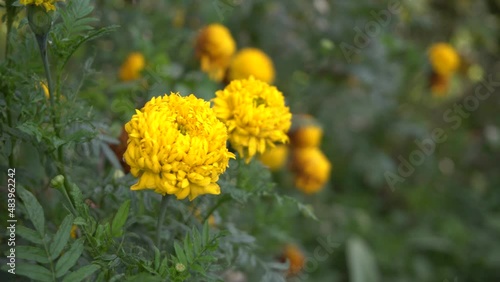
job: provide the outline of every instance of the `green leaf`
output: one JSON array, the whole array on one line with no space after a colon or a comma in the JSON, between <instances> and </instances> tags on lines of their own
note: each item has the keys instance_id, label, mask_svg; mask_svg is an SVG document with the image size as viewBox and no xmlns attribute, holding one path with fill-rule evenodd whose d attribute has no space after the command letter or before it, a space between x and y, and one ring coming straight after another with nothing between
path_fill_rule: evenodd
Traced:
<instances>
[{"instance_id":1,"label":"green leaf","mask_svg":"<svg viewBox=\"0 0 500 282\"><path fill-rule=\"evenodd\" d=\"M348 240L347 245L347 254L349 273L350 281L355 282L376 282L380 281L378 271L375 260L367 244L361 238L357 237L353 237Z\"/></svg>"},{"instance_id":2,"label":"green leaf","mask_svg":"<svg viewBox=\"0 0 500 282\"><path fill-rule=\"evenodd\" d=\"M21 275L37 281L54 281L52 275L52 273L47 269L41 266L24 263L20 263L16 265L16 275Z\"/></svg>"},{"instance_id":3,"label":"green leaf","mask_svg":"<svg viewBox=\"0 0 500 282\"><path fill-rule=\"evenodd\" d=\"M100 265L91 264L86 266L85 266L73 272L71 272L66 276L64 277L63 282L78 282L83 280L92 274L99 269L100 269Z\"/></svg>"},{"instance_id":4,"label":"green leaf","mask_svg":"<svg viewBox=\"0 0 500 282\"><path fill-rule=\"evenodd\" d=\"M56 265L55 269L56 273L56 277L60 277L66 274L71 267L74 266L82 254L84 249L84 239L80 238L73 243L69 250L62 255L57 262Z\"/></svg>"},{"instance_id":5,"label":"green leaf","mask_svg":"<svg viewBox=\"0 0 500 282\"><path fill-rule=\"evenodd\" d=\"M118 237L122 235L122 228L124 225L128 216L130 205L130 200L127 200L121 205L113 219L111 226L111 230L112 234L114 237Z\"/></svg>"},{"instance_id":6,"label":"green leaf","mask_svg":"<svg viewBox=\"0 0 500 282\"><path fill-rule=\"evenodd\" d=\"M187 259L184 252L182 248L178 243L179 242L175 242L174 244L174 248L176 253L176 257L178 258L181 263L187 266L188 265L187 260Z\"/></svg>"},{"instance_id":7,"label":"green leaf","mask_svg":"<svg viewBox=\"0 0 500 282\"><path fill-rule=\"evenodd\" d=\"M73 216L70 214L65 217L60 226L57 232L53 238L49 248L50 253L51 257L51 261L58 257L63 249L66 245L70 237L71 228L73 223Z\"/></svg>"},{"instance_id":8,"label":"green leaf","mask_svg":"<svg viewBox=\"0 0 500 282\"><path fill-rule=\"evenodd\" d=\"M87 223L85 219L81 217L78 217L74 219L73 224L75 225L82 226L87 225Z\"/></svg>"},{"instance_id":9,"label":"green leaf","mask_svg":"<svg viewBox=\"0 0 500 282\"><path fill-rule=\"evenodd\" d=\"M190 236L187 234L185 238L183 243L184 247L184 252L186 256L188 263L191 263L193 259L192 243L191 242Z\"/></svg>"},{"instance_id":10,"label":"green leaf","mask_svg":"<svg viewBox=\"0 0 500 282\"><path fill-rule=\"evenodd\" d=\"M84 202L84 198L80 188L75 184L68 181L69 185L69 195L72 202L80 216L86 216L88 213L88 208L86 204Z\"/></svg>"},{"instance_id":11,"label":"green leaf","mask_svg":"<svg viewBox=\"0 0 500 282\"><path fill-rule=\"evenodd\" d=\"M155 246L153 246L154 248L154 267L155 271L158 271L158 269L160 265L160 261L161 257L160 258L160 253L159 249Z\"/></svg>"},{"instance_id":12,"label":"green leaf","mask_svg":"<svg viewBox=\"0 0 500 282\"><path fill-rule=\"evenodd\" d=\"M42 263L46 263L50 262L45 251L37 247L27 246L17 246L16 249L16 254L17 258L36 261L37 262Z\"/></svg>"},{"instance_id":13,"label":"green leaf","mask_svg":"<svg viewBox=\"0 0 500 282\"><path fill-rule=\"evenodd\" d=\"M42 244L42 239L38 233L34 230L30 228L28 228L22 225L18 225L20 226L16 226L16 233L20 236L29 241L35 244Z\"/></svg>"},{"instance_id":14,"label":"green leaf","mask_svg":"<svg viewBox=\"0 0 500 282\"><path fill-rule=\"evenodd\" d=\"M32 193L28 191L23 187L19 186L17 190L18 193L23 202L29 217L38 233L43 237L45 233L45 223L44 212L42 207Z\"/></svg>"},{"instance_id":15,"label":"green leaf","mask_svg":"<svg viewBox=\"0 0 500 282\"><path fill-rule=\"evenodd\" d=\"M19 130L31 136L34 136L37 142L40 142L42 139L43 134L41 130L40 129L39 125L36 124L28 121L28 122L22 124L16 127L19 129Z\"/></svg>"}]
</instances>

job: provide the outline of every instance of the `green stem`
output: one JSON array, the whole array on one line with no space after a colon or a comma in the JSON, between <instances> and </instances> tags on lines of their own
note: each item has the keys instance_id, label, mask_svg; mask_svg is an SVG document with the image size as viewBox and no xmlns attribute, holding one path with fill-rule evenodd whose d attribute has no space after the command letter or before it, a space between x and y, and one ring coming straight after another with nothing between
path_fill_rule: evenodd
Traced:
<instances>
[{"instance_id":1,"label":"green stem","mask_svg":"<svg viewBox=\"0 0 500 282\"><path fill-rule=\"evenodd\" d=\"M212 214L216 209L224 203L230 200L231 199L229 196L225 195L221 197L220 197L218 201L216 203L207 213L203 219L202 223L204 223Z\"/></svg>"},{"instance_id":2,"label":"green stem","mask_svg":"<svg viewBox=\"0 0 500 282\"><path fill-rule=\"evenodd\" d=\"M5 60L9 61L9 55L10 49L9 45L10 41L10 37L13 23L15 15L15 11L16 7L12 6L13 0L7 0L5 4L6 4L6 16L7 32L6 37L5 56Z\"/></svg>"},{"instance_id":3,"label":"green stem","mask_svg":"<svg viewBox=\"0 0 500 282\"><path fill-rule=\"evenodd\" d=\"M161 250L161 231L165 217L167 209L167 204L168 200L167 196L163 196L160 205L160 214L158 218L156 230L156 234L157 244L156 244L158 249Z\"/></svg>"},{"instance_id":4,"label":"green stem","mask_svg":"<svg viewBox=\"0 0 500 282\"><path fill-rule=\"evenodd\" d=\"M13 23L15 15L15 11L16 7L12 6L13 0L5 0L6 8L6 19L7 29L5 49L5 59L7 63L7 69L11 69L9 67L11 60L9 59L10 47L10 40L12 28ZM10 103L10 90L6 83L5 88L5 95L6 95L5 99L7 111L6 115L7 117L7 123L10 128L14 127L13 126L13 117L12 109ZM9 155L8 160L10 168L14 167L14 154L13 150L17 139L13 136L11 136L12 150Z\"/></svg>"}]
</instances>

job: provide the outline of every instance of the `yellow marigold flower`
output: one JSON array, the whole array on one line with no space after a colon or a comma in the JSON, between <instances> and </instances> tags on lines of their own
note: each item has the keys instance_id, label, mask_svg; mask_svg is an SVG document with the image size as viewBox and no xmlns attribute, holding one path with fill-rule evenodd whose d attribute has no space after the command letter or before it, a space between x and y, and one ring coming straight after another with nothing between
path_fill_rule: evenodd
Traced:
<instances>
[{"instance_id":1,"label":"yellow marigold flower","mask_svg":"<svg viewBox=\"0 0 500 282\"><path fill-rule=\"evenodd\" d=\"M30 5L43 6L46 10L47 11L54 11L56 8L54 4L56 3L54 2L60 2L65 0L20 0L20 4L27 6Z\"/></svg>"},{"instance_id":2,"label":"yellow marigold flower","mask_svg":"<svg viewBox=\"0 0 500 282\"><path fill-rule=\"evenodd\" d=\"M282 168L285 164L286 163L289 152L288 146L286 145L281 144L276 146L275 147L265 151L259 158L261 162L265 165L272 171L276 171Z\"/></svg>"},{"instance_id":3,"label":"yellow marigold flower","mask_svg":"<svg viewBox=\"0 0 500 282\"><path fill-rule=\"evenodd\" d=\"M290 265L289 264L288 274L289 276L298 274L302 269L304 267L305 261L305 256L301 250L295 245L291 244L287 244L284 249L283 255L283 259L284 261L288 260Z\"/></svg>"},{"instance_id":4,"label":"yellow marigold flower","mask_svg":"<svg viewBox=\"0 0 500 282\"><path fill-rule=\"evenodd\" d=\"M266 147L274 147L276 143L284 143L288 142L287 132L291 125L291 114L288 107L285 106L285 100L283 94L275 87L251 77L248 79L234 80L223 90L216 91L216 96L213 100L214 104L214 110L218 118L224 122L228 129L230 143L246 161L248 163L257 152L262 154L266 151Z\"/></svg>"},{"instance_id":5,"label":"yellow marigold flower","mask_svg":"<svg viewBox=\"0 0 500 282\"><path fill-rule=\"evenodd\" d=\"M237 79L245 79L254 76L255 78L271 84L274 82L275 72L272 60L262 51L258 49L254 48L243 48L236 54L231 63L228 72L228 80L231 81Z\"/></svg>"},{"instance_id":6,"label":"yellow marigold flower","mask_svg":"<svg viewBox=\"0 0 500 282\"><path fill-rule=\"evenodd\" d=\"M200 61L202 71L207 72L211 79L217 81L221 81L224 77L227 68L236 49L236 44L229 30L224 26L220 24L211 24L202 29L197 38L195 48L197 57Z\"/></svg>"},{"instance_id":7,"label":"yellow marigold flower","mask_svg":"<svg viewBox=\"0 0 500 282\"><path fill-rule=\"evenodd\" d=\"M152 98L141 110L136 110L136 113L126 125L125 129L129 136L127 149L124 155L125 161L130 167L131 174L139 178L139 182L132 186L131 190L151 189L160 194L174 194L180 200L188 197L191 201L201 194L220 194L220 188L217 182L220 174L224 172L228 166L229 158L234 158L234 154L230 153L226 146L227 136L227 130L223 123L218 120L210 106L209 102L197 98L192 94L187 97L181 97L177 92L161 97Z\"/></svg>"},{"instance_id":8,"label":"yellow marigold flower","mask_svg":"<svg viewBox=\"0 0 500 282\"><path fill-rule=\"evenodd\" d=\"M308 147L306 148L298 148L293 151L291 169L294 174L294 179L295 185L298 189L307 194L311 194L320 191L328 180L330 175L331 165L329 161L319 148L315 147Z\"/></svg>"},{"instance_id":9,"label":"yellow marigold flower","mask_svg":"<svg viewBox=\"0 0 500 282\"><path fill-rule=\"evenodd\" d=\"M436 74L444 76L448 76L458 69L460 62L459 56L454 48L450 45L446 43L438 43L430 47L429 53L429 59L433 69Z\"/></svg>"},{"instance_id":10,"label":"yellow marigold flower","mask_svg":"<svg viewBox=\"0 0 500 282\"><path fill-rule=\"evenodd\" d=\"M74 239L76 239L78 236L78 226L76 225L72 225L70 232L70 237Z\"/></svg>"},{"instance_id":11,"label":"yellow marigold flower","mask_svg":"<svg viewBox=\"0 0 500 282\"><path fill-rule=\"evenodd\" d=\"M318 147L320 144L323 135L323 131L321 127L317 125L311 124L306 126L300 127L293 131L290 135L291 143L293 147L301 148L308 147Z\"/></svg>"},{"instance_id":12,"label":"yellow marigold flower","mask_svg":"<svg viewBox=\"0 0 500 282\"><path fill-rule=\"evenodd\" d=\"M139 52L134 52L129 54L129 55L125 61L120 68L119 75L120 80L125 81L129 81L134 80L140 78L141 71L145 68L145 59L143 55Z\"/></svg>"}]
</instances>

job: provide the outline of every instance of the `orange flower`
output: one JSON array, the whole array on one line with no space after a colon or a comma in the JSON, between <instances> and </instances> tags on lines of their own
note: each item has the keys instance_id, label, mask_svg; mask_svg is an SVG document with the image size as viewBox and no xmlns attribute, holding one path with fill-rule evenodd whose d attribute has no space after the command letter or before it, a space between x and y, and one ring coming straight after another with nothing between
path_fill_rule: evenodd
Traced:
<instances>
[{"instance_id":1,"label":"orange flower","mask_svg":"<svg viewBox=\"0 0 500 282\"><path fill-rule=\"evenodd\" d=\"M288 272L288 275L295 275L299 273L302 269L304 267L305 261L305 257L302 251L296 245L292 244L287 244L284 249L283 258L289 261L290 264Z\"/></svg>"}]
</instances>

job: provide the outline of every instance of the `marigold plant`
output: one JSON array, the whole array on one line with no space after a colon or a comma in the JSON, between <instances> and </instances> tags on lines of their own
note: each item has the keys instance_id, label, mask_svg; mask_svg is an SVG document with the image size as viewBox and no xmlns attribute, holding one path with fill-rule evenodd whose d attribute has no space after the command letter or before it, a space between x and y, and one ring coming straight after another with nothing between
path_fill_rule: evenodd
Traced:
<instances>
[{"instance_id":1,"label":"marigold plant","mask_svg":"<svg viewBox=\"0 0 500 282\"><path fill-rule=\"evenodd\" d=\"M227 68L236 49L236 44L229 30L224 26L220 24L210 24L201 30L196 40L196 57L200 60L201 70L207 73L210 77L212 79L216 81L221 81L224 77Z\"/></svg>"},{"instance_id":2,"label":"marigold plant","mask_svg":"<svg viewBox=\"0 0 500 282\"><path fill-rule=\"evenodd\" d=\"M231 81L235 79L243 79L248 78L252 76L258 79L271 84L274 82L275 74L274 66L272 60L264 52L259 49L255 48L245 48L237 52L231 63L228 72L228 81Z\"/></svg>"},{"instance_id":3,"label":"marigold plant","mask_svg":"<svg viewBox=\"0 0 500 282\"><path fill-rule=\"evenodd\" d=\"M220 174L224 172L228 166L228 159L235 156L226 149L227 131L223 123L217 119L208 102L197 98L192 94L187 97L181 97L177 92L161 97L152 98L141 110L137 110L132 119L124 126L129 136L127 149L124 155L125 160L131 168L131 172L134 176L139 177L139 181L130 188L134 190L151 189L163 195L170 194L176 195L178 200L188 197L191 201L201 194L220 194L220 188L217 183Z\"/></svg>"},{"instance_id":4,"label":"marigold plant","mask_svg":"<svg viewBox=\"0 0 500 282\"><path fill-rule=\"evenodd\" d=\"M244 157L247 163L258 153L264 153L266 149L274 147L276 143L285 143L289 141L287 133L291 125L291 119L292 115L289 109L285 104L285 100L283 94L275 87L251 77L248 79L234 80L223 90L216 91L216 98L213 99L215 112L218 118L225 123L228 129L230 143L242 157Z\"/></svg>"}]
</instances>

